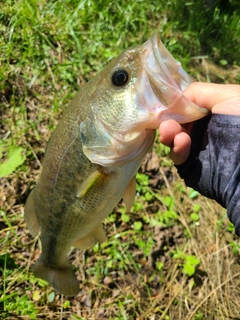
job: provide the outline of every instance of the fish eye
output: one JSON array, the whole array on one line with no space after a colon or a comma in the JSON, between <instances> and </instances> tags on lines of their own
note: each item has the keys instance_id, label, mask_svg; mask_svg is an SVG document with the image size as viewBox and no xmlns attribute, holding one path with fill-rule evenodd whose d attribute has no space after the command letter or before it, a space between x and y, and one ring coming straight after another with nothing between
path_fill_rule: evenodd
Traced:
<instances>
[{"instance_id":1,"label":"fish eye","mask_svg":"<svg viewBox=\"0 0 240 320\"><path fill-rule=\"evenodd\" d=\"M128 80L128 73L127 71L123 69L124 70L117 70L113 73L112 77L112 81L113 85L118 86L122 86L126 84Z\"/></svg>"}]
</instances>

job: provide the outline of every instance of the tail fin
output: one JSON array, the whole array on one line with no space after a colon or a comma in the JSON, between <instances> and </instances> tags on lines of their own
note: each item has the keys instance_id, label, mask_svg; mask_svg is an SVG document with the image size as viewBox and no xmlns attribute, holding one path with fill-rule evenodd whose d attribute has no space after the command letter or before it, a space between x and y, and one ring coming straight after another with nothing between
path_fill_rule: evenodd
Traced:
<instances>
[{"instance_id":1,"label":"tail fin","mask_svg":"<svg viewBox=\"0 0 240 320\"><path fill-rule=\"evenodd\" d=\"M75 276L73 269L68 265L61 266L57 268L51 267L47 265L42 261L40 256L35 265L33 270L36 277L39 278L46 280L53 288L61 294L68 296L76 296L79 292L79 284Z\"/></svg>"}]
</instances>

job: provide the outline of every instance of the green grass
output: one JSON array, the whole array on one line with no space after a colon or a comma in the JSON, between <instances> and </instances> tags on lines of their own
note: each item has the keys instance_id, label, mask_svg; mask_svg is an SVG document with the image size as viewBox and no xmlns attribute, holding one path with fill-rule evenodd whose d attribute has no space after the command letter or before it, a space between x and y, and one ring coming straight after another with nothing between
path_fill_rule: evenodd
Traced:
<instances>
[{"instance_id":1,"label":"green grass","mask_svg":"<svg viewBox=\"0 0 240 320\"><path fill-rule=\"evenodd\" d=\"M58 295L46 283L35 278L32 273L31 266L39 254L39 241L31 237L24 222L23 213L25 201L40 172L47 141L57 124L62 111L78 89L114 57L127 47L142 43L155 31L159 32L163 43L196 80L223 83L240 83L240 8L237 0L185 1L181 0L147 1L99 1L8 0L1 1L0 20L0 103L1 125L0 148L0 174L1 178L0 199L0 310L2 319L113 319L230 319L239 317L240 303L239 279L240 271L239 262L240 244L226 216L226 211L212 201L204 199L196 192L186 187L177 175L168 156L168 149L157 143L153 147L160 164L152 171L143 165L137 177L137 195L131 214L120 203L104 222L109 241L84 252L74 249L69 256L79 278L81 292L76 299L67 299Z\"/></svg>"}]
</instances>

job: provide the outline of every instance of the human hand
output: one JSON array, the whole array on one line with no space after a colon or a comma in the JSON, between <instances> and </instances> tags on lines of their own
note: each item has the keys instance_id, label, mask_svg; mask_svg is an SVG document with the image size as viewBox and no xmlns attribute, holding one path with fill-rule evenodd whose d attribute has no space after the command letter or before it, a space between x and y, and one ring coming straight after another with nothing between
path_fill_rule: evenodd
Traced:
<instances>
[{"instance_id":1,"label":"human hand","mask_svg":"<svg viewBox=\"0 0 240 320\"><path fill-rule=\"evenodd\" d=\"M198 106L206 108L212 113L238 115L240 115L240 85L224 84L214 84L195 82L188 87L184 92L184 95L190 100L197 104ZM162 122L159 128L160 136L160 142L169 147L170 147L170 157L176 165L180 165L186 161L190 153L191 141L190 135L193 123L182 125L173 120L168 120L163 122Z\"/></svg>"}]
</instances>

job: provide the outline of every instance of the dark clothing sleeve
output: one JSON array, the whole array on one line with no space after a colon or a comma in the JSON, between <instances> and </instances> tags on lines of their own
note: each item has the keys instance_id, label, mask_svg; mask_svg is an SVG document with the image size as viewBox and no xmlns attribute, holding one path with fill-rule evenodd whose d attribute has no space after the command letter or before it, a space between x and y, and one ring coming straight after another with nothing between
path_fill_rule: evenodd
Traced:
<instances>
[{"instance_id":1,"label":"dark clothing sleeve","mask_svg":"<svg viewBox=\"0 0 240 320\"><path fill-rule=\"evenodd\" d=\"M192 143L190 154L186 162L181 165L176 166L179 174L185 181L186 185L198 191L203 195L207 197L215 200L225 208L227 208L228 217L235 227L236 234L240 237L240 116L217 114L212 114L194 123L191 135Z\"/></svg>"}]
</instances>

